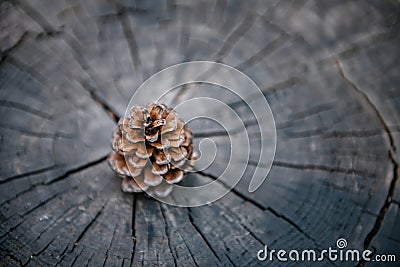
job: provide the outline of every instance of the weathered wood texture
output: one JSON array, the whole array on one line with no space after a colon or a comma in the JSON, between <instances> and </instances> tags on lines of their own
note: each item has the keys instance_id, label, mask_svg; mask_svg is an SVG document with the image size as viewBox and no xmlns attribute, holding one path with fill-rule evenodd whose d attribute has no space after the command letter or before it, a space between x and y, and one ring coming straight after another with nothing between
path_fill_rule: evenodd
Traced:
<instances>
[{"instance_id":1,"label":"weathered wood texture","mask_svg":"<svg viewBox=\"0 0 400 267\"><path fill-rule=\"evenodd\" d=\"M191 1L17 0L0 2L0 117L0 265L9 266L84 266L174 265L185 266L249 266L266 264L257 261L256 254L266 243L273 249L324 249L334 245L339 237L347 238L349 248L368 248L379 253L397 254L398 266L400 258L400 186L398 182L400 157L400 67L399 2L394 0L342 1ZM115 118L122 115L134 90L150 75L168 66L191 60L219 61L234 66L251 77L262 89L275 116L278 139L276 158L268 178L259 190L251 194L247 190L250 175L255 166L249 166L245 177L231 193L213 204L196 208L177 208L165 205L141 195L133 196L120 192L118 179L105 162ZM202 173L190 176L194 181L203 182L217 177L227 157L219 156L216 163ZM193 123L193 130L214 139L223 149L229 140L215 128ZM245 106L237 102L231 106L250 121L254 120ZM249 122L247 129L254 134L252 158L257 156L257 129ZM188 98L200 91L190 87L181 91L180 100ZM324 261L327 266L354 266L356 262L348 263ZM310 265L310 263L276 262L276 266Z\"/></svg>"}]
</instances>

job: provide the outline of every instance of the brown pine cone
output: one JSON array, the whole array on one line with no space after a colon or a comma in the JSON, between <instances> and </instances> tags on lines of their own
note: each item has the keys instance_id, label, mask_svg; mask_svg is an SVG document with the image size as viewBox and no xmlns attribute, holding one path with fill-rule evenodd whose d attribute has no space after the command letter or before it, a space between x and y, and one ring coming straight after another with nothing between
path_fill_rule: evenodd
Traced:
<instances>
[{"instance_id":1,"label":"brown pine cone","mask_svg":"<svg viewBox=\"0 0 400 267\"><path fill-rule=\"evenodd\" d=\"M119 119L118 126L114 131L112 138L112 147L113 151L108 158L109 163L111 167L122 179L121 187L124 192L140 192L145 191L160 197L166 197L171 192L173 188L171 184L180 182L183 178L186 172L192 169L195 158L193 151L192 131L178 117L176 112L162 104L153 103L146 106L148 107L134 106L130 111L130 117Z\"/></svg>"}]
</instances>

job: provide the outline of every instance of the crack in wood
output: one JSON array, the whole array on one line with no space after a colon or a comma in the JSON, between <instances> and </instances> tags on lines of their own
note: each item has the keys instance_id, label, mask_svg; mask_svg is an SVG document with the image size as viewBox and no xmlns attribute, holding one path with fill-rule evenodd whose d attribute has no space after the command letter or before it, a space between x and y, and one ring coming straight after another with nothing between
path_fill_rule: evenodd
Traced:
<instances>
[{"instance_id":1,"label":"crack in wood","mask_svg":"<svg viewBox=\"0 0 400 267\"><path fill-rule=\"evenodd\" d=\"M127 258L123 258L121 263L120 267L124 267L125 265L125 261L129 261L128 260ZM129 265L132 266L132 264Z\"/></svg>"},{"instance_id":2,"label":"crack in wood","mask_svg":"<svg viewBox=\"0 0 400 267\"><path fill-rule=\"evenodd\" d=\"M263 211L265 211L267 208L262 205L256 201L248 197L242 193L236 190L230 186L214 175L207 173L206 173L203 171L199 171L195 173L197 173L201 175L212 179L216 181L220 184L226 188L231 190L234 194L238 196L245 201L246 201L252 204L258 208Z\"/></svg>"},{"instance_id":3,"label":"crack in wood","mask_svg":"<svg viewBox=\"0 0 400 267\"><path fill-rule=\"evenodd\" d=\"M225 238L221 238L220 241L222 242L223 246L224 247L226 251L223 251L223 254L232 266L236 267L237 266L234 262L234 259L230 258L233 256L228 253L230 251L230 247L224 239ZM235 236L235 241L237 241L241 247L242 249L243 247L240 242L240 240L236 237ZM241 253L244 254L246 252L246 248L243 249L245 250ZM242 265L245 266L246 266L246 264Z\"/></svg>"},{"instance_id":4,"label":"crack in wood","mask_svg":"<svg viewBox=\"0 0 400 267\"><path fill-rule=\"evenodd\" d=\"M0 184L4 184L5 183L23 178L29 176L33 175L42 174L46 172L61 168L63 166L61 166L57 164L54 164L52 165L38 169L20 174L4 178L0 178Z\"/></svg>"},{"instance_id":5,"label":"crack in wood","mask_svg":"<svg viewBox=\"0 0 400 267\"><path fill-rule=\"evenodd\" d=\"M0 100L0 106L16 109L39 117L44 119L49 120L53 119L53 115L39 110L33 108L23 104L17 102L5 100Z\"/></svg>"},{"instance_id":6,"label":"crack in wood","mask_svg":"<svg viewBox=\"0 0 400 267\"><path fill-rule=\"evenodd\" d=\"M15 43L10 47L2 51L0 51L0 65L1 65L3 61L7 58L8 54L15 50L28 39L29 35L29 34L26 30Z\"/></svg>"},{"instance_id":7,"label":"crack in wood","mask_svg":"<svg viewBox=\"0 0 400 267\"><path fill-rule=\"evenodd\" d=\"M10 234L11 233L16 229L24 222L25 222L25 221L24 217L22 220L15 225L8 229L7 232L5 232L2 236L1 234L0 238L6 237L4 236L9 236ZM4 243L5 242L5 238L0 244L0 245ZM3 222L5 222L4 220Z\"/></svg>"},{"instance_id":8,"label":"crack in wood","mask_svg":"<svg viewBox=\"0 0 400 267\"><path fill-rule=\"evenodd\" d=\"M235 267L236 266L234 262L232 260L230 256L225 252L222 254L224 254L226 258L229 262L231 265ZM224 241L222 240L224 244L224 245L226 249L226 245Z\"/></svg>"},{"instance_id":9,"label":"crack in wood","mask_svg":"<svg viewBox=\"0 0 400 267\"><path fill-rule=\"evenodd\" d=\"M280 90L291 88L293 86L301 83L301 79L298 77L294 76L287 79L276 83L264 88L260 88L261 91L264 96L268 96L268 95ZM230 107L233 108L246 105L245 106L249 107L248 102L252 101L252 100L257 98L260 96L258 92L253 94L246 97L246 102L242 99L237 101L226 104Z\"/></svg>"},{"instance_id":10,"label":"crack in wood","mask_svg":"<svg viewBox=\"0 0 400 267\"><path fill-rule=\"evenodd\" d=\"M23 266L27 266L33 258L38 256L42 254L51 244L55 239L55 238L56 237L52 238L50 242L43 248L38 252L37 253L33 253L29 258L27 262L22 265Z\"/></svg>"},{"instance_id":11,"label":"crack in wood","mask_svg":"<svg viewBox=\"0 0 400 267\"><path fill-rule=\"evenodd\" d=\"M28 3L28 1L15 0L15 1L29 17L30 17L42 28L45 33L50 33L55 32L55 30L51 24L38 12Z\"/></svg>"},{"instance_id":12,"label":"crack in wood","mask_svg":"<svg viewBox=\"0 0 400 267\"><path fill-rule=\"evenodd\" d=\"M29 210L22 214L22 217L24 217L29 214L43 206L56 198L68 192L68 190L62 190L64 191L60 191L49 197L35 206Z\"/></svg>"},{"instance_id":13,"label":"crack in wood","mask_svg":"<svg viewBox=\"0 0 400 267\"><path fill-rule=\"evenodd\" d=\"M22 71L27 73L40 84L45 85L47 84L47 79L38 72L32 67L22 62L14 57L10 55L7 55L2 62L3 65L5 61L6 62L12 65L16 68Z\"/></svg>"},{"instance_id":14,"label":"crack in wood","mask_svg":"<svg viewBox=\"0 0 400 267\"><path fill-rule=\"evenodd\" d=\"M230 211L229 207L224 206L226 211L227 211L233 216L237 218L239 223L250 235L262 245L264 245L265 242L256 236L242 221L238 215L231 210Z\"/></svg>"},{"instance_id":15,"label":"crack in wood","mask_svg":"<svg viewBox=\"0 0 400 267\"><path fill-rule=\"evenodd\" d=\"M279 35L279 36L270 42L263 48L259 51L243 62L235 66L235 68L241 71L243 71L248 68L264 59L282 45L284 44L287 39L285 35Z\"/></svg>"},{"instance_id":16,"label":"crack in wood","mask_svg":"<svg viewBox=\"0 0 400 267\"><path fill-rule=\"evenodd\" d=\"M14 196L13 197L3 201L0 205L3 205L4 203L8 203L12 200L28 192L30 192L34 189L38 187L51 185L58 182L63 180L69 176L76 173L96 165L104 161L107 157L107 155L99 159L80 166L79 167L68 170L62 175L55 178L47 181L43 181L36 183L31 184L29 188L26 189L19 192ZM57 167L61 169L61 166ZM24 175L24 177L25 177L29 175Z\"/></svg>"},{"instance_id":17,"label":"crack in wood","mask_svg":"<svg viewBox=\"0 0 400 267\"><path fill-rule=\"evenodd\" d=\"M389 30L385 30L377 33L373 35L369 35L362 39L351 44L350 43L350 47L334 55L316 61L316 66L321 66L325 64L329 64L334 63L337 59L344 60L348 59L367 49L373 45L375 45L379 42L386 41L394 39L398 37L398 30L395 28L396 24L394 24Z\"/></svg>"},{"instance_id":18,"label":"crack in wood","mask_svg":"<svg viewBox=\"0 0 400 267\"><path fill-rule=\"evenodd\" d=\"M297 231L298 231L312 241L317 248L317 250L321 252L320 246L316 241L316 240L306 234L300 227L296 227L297 225L292 222L288 222L288 220L292 221L275 210L270 207L269 206L266 210L270 212L275 216L286 221L294 227L295 227ZM265 243L264 241L259 238L244 224L239 216L227 206L223 205L226 211L227 211L232 215L237 218L240 225L256 240L262 245L266 244ZM333 265L333 263L329 258L330 263L332 263ZM273 258L276 258L275 254Z\"/></svg>"},{"instance_id":19,"label":"crack in wood","mask_svg":"<svg viewBox=\"0 0 400 267\"><path fill-rule=\"evenodd\" d=\"M320 137L325 139L336 138L359 138L376 136L381 135L384 133L384 129L372 129L368 130L360 131L355 130L347 131L328 131L326 132L322 131L314 132L310 133L308 137L316 136L320 136ZM398 130L393 130L396 131L400 131Z\"/></svg>"},{"instance_id":20,"label":"crack in wood","mask_svg":"<svg viewBox=\"0 0 400 267\"><path fill-rule=\"evenodd\" d=\"M117 228L118 222L117 222L114 227L114 228L111 240L105 254L105 259L104 259L102 267L104 267L105 266L109 256L109 252L113 243L115 236Z\"/></svg>"},{"instance_id":21,"label":"crack in wood","mask_svg":"<svg viewBox=\"0 0 400 267\"><path fill-rule=\"evenodd\" d=\"M87 73L92 80L95 81L92 74L88 72L90 68L84 57L78 48L79 46L78 41L71 36L70 36L65 32L57 30L51 26L51 24L38 12L30 5L24 1L17 0L18 3L28 16L30 16L43 30L46 36L59 35L63 38L65 42L71 49L73 53L73 56L78 64L81 66L83 71ZM83 82L83 88L87 90L94 101L102 107L105 112L110 116L113 121L117 122L119 118L116 112L112 110L110 106L103 100L98 96L93 88L88 89L88 86ZM16 59L11 59L7 55L6 58L2 57L1 63L5 59L13 64L17 62ZM33 69L29 67L29 73L36 73L34 76L39 77L42 75L37 74ZM43 77L38 80L41 81L47 80ZM42 36L39 33L38 37ZM18 66L22 65L19 62Z\"/></svg>"},{"instance_id":22,"label":"crack in wood","mask_svg":"<svg viewBox=\"0 0 400 267\"><path fill-rule=\"evenodd\" d=\"M296 169L303 170L309 170L324 171L332 173L354 174L356 175L368 177L375 177L375 173L367 172L368 171L363 171L351 168L347 168L333 167L324 165L310 164L299 164L295 163L285 162L274 160L272 164L272 166L273 166ZM263 168L268 167L260 163L249 160L248 163L249 165Z\"/></svg>"},{"instance_id":23,"label":"crack in wood","mask_svg":"<svg viewBox=\"0 0 400 267\"><path fill-rule=\"evenodd\" d=\"M238 134L246 130L247 127L255 125L259 126L258 129L256 129L257 132L249 134L248 135L249 137L253 137L255 138L260 136L260 131L257 131L257 130L261 130L260 127L258 124L258 121L254 120L250 120L248 121L243 121L243 127L234 128L229 130L229 134L226 130L216 130L204 132L199 131L201 132L196 131L194 134L193 138L204 138L211 137L226 136L230 136Z\"/></svg>"},{"instance_id":24,"label":"crack in wood","mask_svg":"<svg viewBox=\"0 0 400 267\"><path fill-rule=\"evenodd\" d=\"M224 57L231 51L234 46L240 39L240 38L244 36L253 25L255 21L255 16L254 18L253 14L248 14L243 20L228 36L225 40L220 50L217 52L216 57L216 62L221 62Z\"/></svg>"},{"instance_id":25,"label":"crack in wood","mask_svg":"<svg viewBox=\"0 0 400 267\"><path fill-rule=\"evenodd\" d=\"M348 78L343 69L341 61L338 58L335 62L335 66L337 67L340 77L347 83L349 87L359 94L371 108L374 111L387 135L389 142L388 156L393 166L393 170L392 179L389 186L388 192L385 199L384 203L381 208L373 226L369 233L367 235L364 241L364 249L368 248L372 242L374 238L378 233L381 227L386 214L390 207L392 203L395 190L398 181L399 175L399 164L396 158L396 148L394 138L390 128L386 122L383 116L368 95L352 81ZM358 262L357 266L363 267L367 262L363 259Z\"/></svg>"},{"instance_id":26,"label":"crack in wood","mask_svg":"<svg viewBox=\"0 0 400 267\"><path fill-rule=\"evenodd\" d=\"M129 20L129 14L127 13L125 8L122 8L117 2L116 6L118 10L118 16L117 16L120 23L128 45L131 58L131 60L134 66L136 71L140 73L143 81L144 77L145 79L142 67L142 62L140 58L139 48L136 41L135 32Z\"/></svg>"},{"instance_id":27,"label":"crack in wood","mask_svg":"<svg viewBox=\"0 0 400 267\"><path fill-rule=\"evenodd\" d=\"M203 138L212 137L225 136L229 136L227 137L238 134L244 131L246 126L246 123L244 123L244 128L239 127L241 128L231 129L228 131L231 133L229 133L225 130L219 130L204 132L195 132L193 138Z\"/></svg>"},{"instance_id":28,"label":"crack in wood","mask_svg":"<svg viewBox=\"0 0 400 267\"><path fill-rule=\"evenodd\" d=\"M62 262L63 258L67 255L73 252L76 247L78 246L80 241L91 227L97 220L105 208L108 203L109 200L106 200L105 202L95 215L90 221L84 228L75 240L75 241L73 244L72 249L71 247L67 253L67 249L63 254L60 255L60 261L58 262ZM89 258L88 263L90 260Z\"/></svg>"},{"instance_id":29,"label":"crack in wood","mask_svg":"<svg viewBox=\"0 0 400 267\"><path fill-rule=\"evenodd\" d=\"M182 22L180 26L180 36L178 46L179 51L182 51L183 54L185 59L187 58L187 50L190 38L190 34L191 32L190 30L192 26L192 10L189 8L185 8L182 12Z\"/></svg>"},{"instance_id":30,"label":"crack in wood","mask_svg":"<svg viewBox=\"0 0 400 267\"><path fill-rule=\"evenodd\" d=\"M10 234L11 233L16 229L25 221L24 217L30 214L36 210L60 196L70 191L66 190L64 190L62 191L57 192L49 197L43 201L34 206L33 207L22 214L21 215L17 215L18 217L22 217L22 220L15 225L8 229L6 233L5 233L0 237L3 237ZM5 221L5 222L9 220L9 219L14 217L10 216Z\"/></svg>"},{"instance_id":31,"label":"crack in wood","mask_svg":"<svg viewBox=\"0 0 400 267\"><path fill-rule=\"evenodd\" d=\"M134 193L132 196L132 219L131 226L133 243L131 257L130 262L130 266L132 266L134 261L136 245L136 218L137 200L137 195L136 197Z\"/></svg>"},{"instance_id":32,"label":"crack in wood","mask_svg":"<svg viewBox=\"0 0 400 267\"><path fill-rule=\"evenodd\" d=\"M70 211L74 208L76 207L72 206L70 207L58 216L48 225L40 232L38 237L35 238L35 239L28 243L25 243L24 247L23 248L27 247L27 246L32 244L41 238L46 231L58 223L59 223L62 218ZM8 234L12 231L10 229ZM53 238L51 242L54 240Z\"/></svg>"},{"instance_id":33,"label":"crack in wood","mask_svg":"<svg viewBox=\"0 0 400 267\"><path fill-rule=\"evenodd\" d=\"M306 130L297 132L289 132L286 134L293 138L300 138L307 137L320 134L324 132L325 131L329 130L335 125L340 122L341 122L345 119L344 115L342 115L334 118L335 119L330 119L331 122L329 126L323 126L319 128L310 130ZM345 113L347 117L346 118L349 116L354 116L362 113L363 110L362 110L360 106L356 104L339 102L336 108L341 107L345 107ZM289 121L288 121L277 124L277 129L280 130L293 127L293 126L297 126L304 123L303 121L295 120L291 120Z\"/></svg>"},{"instance_id":34,"label":"crack in wood","mask_svg":"<svg viewBox=\"0 0 400 267\"><path fill-rule=\"evenodd\" d=\"M13 260L18 263L18 266L23 266L23 262L19 259L13 255L12 254L8 254L7 253L6 258L7 256Z\"/></svg>"},{"instance_id":35,"label":"crack in wood","mask_svg":"<svg viewBox=\"0 0 400 267\"><path fill-rule=\"evenodd\" d=\"M240 39L253 25L255 21L255 17L250 14L248 14L228 36L223 43L221 49L217 53L215 62L222 62L225 56L231 51L234 46ZM176 94L171 101L173 105L177 104L182 97L189 91L190 87L185 85L178 90ZM214 74L215 67L213 66L198 76L197 79L203 80L207 77Z\"/></svg>"},{"instance_id":36,"label":"crack in wood","mask_svg":"<svg viewBox=\"0 0 400 267\"><path fill-rule=\"evenodd\" d=\"M228 132L224 130L218 131L217 129L216 131L200 132L196 132L193 137L194 139L199 138L215 137L222 136L229 136Z\"/></svg>"},{"instance_id":37,"label":"crack in wood","mask_svg":"<svg viewBox=\"0 0 400 267\"><path fill-rule=\"evenodd\" d=\"M7 200L0 204L2 205L5 203L9 203L11 200L16 198L25 193L30 192L35 188L40 186L47 185L45 186L50 185L63 180L69 176L76 173L98 164L104 161L107 157L108 156L105 156L95 161L85 164L73 169L67 171L62 175L54 179L47 182L45 181L33 185L29 188L20 192L15 196L12 198ZM25 216L49 202L57 197L69 192L68 190L63 190L65 191L60 191L56 193L55 194L44 201L38 204L38 205L24 213L22 216ZM11 228L8 232L10 232L18 227L23 221L23 219L19 224Z\"/></svg>"},{"instance_id":38,"label":"crack in wood","mask_svg":"<svg viewBox=\"0 0 400 267\"><path fill-rule=\"evenodd\" d=\"M75 264L77 260L81 255L83 252L83 248L77 255L74 259L71 264L71 266L75 266Z\"/></svg>"},{"instance_id":39,"label":"crack in wood","mask_svg":"<svg viewBox=\"0 0 400 267\"><path fill-rule=\"evenodd\" d=\"M335 66L337 67L340 77L348 84L349 88L353 89L355 92L359 94L372 109L376 115L384 129L387 134L389 141L390 145L390 149L394 151L390 152L392 153L396 152L395 141L394 143L394 138L392 135L390 128L383 117L383 116L375 105L366 93L361 90L363 89L358 88L356 84L348 78L344 72L342 65L338 58L335 62Z\"/></svg>"},{"instance_id":40,"label":"crack in wood","mask_svg":"<svg viewBox=\"0 0 400 267\"><path fill-rule=\"evenodd\" d=\"M372 228L368 234L367 235L364 241L364 249L368 249L374 238L378 233L383 223L386 214L390 207L393 202L393 198L398 181L399 175L399 165L393 156L391 151L389 151L389 157L393 165L393 177L390 184L387 195L385 199L384 203L380 210L378 215ZM362 258L357 265L361 267L365 265L366 261Z\"/></svg>"},{"instance_id":41,"label":"crack in wood","mask_svg":"<svg viewBox=\"0 0 400 267\"><path fill-rule=\"evenodd\" d=\"M44 182L44 185L50 185L54 183L58 182L65 179L71 175L82 171L86 169L96 165L106 160L108 155L107 155L100 158L82 165L78 166L78 167L67 170L64 174L59 176L54 179Z\"/></svg>"},{"instance_id":42,"label":"crack in wood","mask_svg":"<svg viewBox=\"0 0 400 267\"><path fill-rule=\"evenodd\" d=\"M94 255L94 251L93 254L92 252L88 259L86 263L85 267L89 266L90 263Z\"/></svg>"},{"instance_id":43,"label":"crack in wood","mask_svg":"<svg viewBox=\"0 0 400 267\"><path fill-rule=\"evenodd\" d=\"M170 242L171 237L170 235L168 223L166 217L164 213L164 208L162 204L158 203L161 213L164 223L164 231L167 238L167 244L172 256L174 264L174 266L179 266L177 265L176 256L176 252L175 250L175 254L173 250L172 251L171 240Z\"/></svg>"},{"instance_id":44,"label":"crack in wood","mask_svg":"<svg viewBox=\"0 0 400 267\"><path fill-rule=\"evenodd\" d=\"M81 215L81 211L80 211L78 206L81 205L86 205L94 199L89 198L84 201L85 202L76 203L76 205L74 206L69 207L68 209L55 219L54 220L51 224L46 227L39 237L32 241L32 243L41 237L41 235L47 231L47 229L54 225L60 226L58 223L72 210L75 208L75 211L79 211L72 214L74 215L71 220L72 221L74 220ZM56 263L56 265L57 267L62 260L61 256L65 254L65 253L69 247L70 246L66 246L64 250L56 257L61 259ZM26 243L24 247L28 245ZM76 258L80 256L78 254L78 256ZM73 265L72 263L71 267Z\"/></svg>"},{"instance_id":45,"label":"crack in wood","mask_svg":"<svg viewBox=\"0 0 400 267\"><path fill-rule=\"evenodd\" d=\"M255 200L245 195L234 188L232 188L212 174L205 173L202 171L197 172L197 173L206 177L208 177L216 181L220 184L226 188L231 188L231 192L232 192L239 197L245 201L250 203L256 207L263 211L267 211L271 213L277 217L283 220L292 226L299 232L307 238L312 241L316 244L316 240L309 235L299 226L293 221L284 215L277 212L277 211L270 207L265 207L261 204L259 203Z\"/></svg>"},{"instance_id":46,"label":"crack in wood","mask_svg":"<svg viewBox=\"0 0 400 267\"><path fill-rule=\"evenodd\" d=\"M80 46L77 40L71 36L70 36L65 33L62 37L67 45L71 48L74 57L76 61L81 67L84 72L89 76L92 81L96 83L96 79L95 79L93 74L89 71L90 67L89 65L80 51ZM93 87L87 82L81 82L82 87L87 91L94 102L99 105L114 122L118 122L120 116L118 116L116 111L112 109L110 105L105 102L97 93L97 89Z\"/></svg>"},{"instance_id":47,"label":"crack in wood","mask_svg":"<svg viewBox=\"0 0 400 267\"><path fill-rule=\"evenodd\" d=\"M113 110L109 104L107 104L101 97L100 98L96 92L96 89L92 87L89 83L85 82L81 82L82 86L90 95L90 96L94 102L96 102L107 114L115 123L118 123L120 117L115 110Z\"/></svg>"},{"instance_id":48,"label":"crack in wood","mask_svg":"<svg viewBox=\"0 0 400 267\"><path fill-rule=\"evenodd\" d=\"M299 232L307 238L312 241L316 244L317 244L316 240L308 234L299 226L296 223L286 216L278 212L274 209L270 207L269 207L265 210L267 210L273 214L277 217L282 219L288 223L292 226Z\"/></svg>"},{"instance_id":49,"label":"crack in wood","mask_svg":"<svg viewBox=\"0 0 400 267\"><path fill-rule=\"evenodd\" d=\"M65 42L71 49L73 53L73 56L78 64L79 64L84 72L89 76L92 81L96 83L96 79L95 79L93 74L89 71L90 67L89 65L80 51L80 46L77 40L71 36L64 33L63 38ZM97 93L97 89L91 86L90 86L88 82L81 82L82 87L88 92L93 101L99 105L114 122L118 122L120 116L118 116L116 111L112 109L110 105L105 102Z\"/></svg>"},{"instance_id":50,"label":"crack in wood","mask_svg":"<svg viewBox=\"0 0 400 267\"><path fill-rule=\"evenodd\" d=\"M72 140L73 136L73 135L63 133L59 132L51 133L41 132L31 131L33 130L21 129L23 128L7 125L0 125L0 128L6 129L8 130L15 131L19 133L27 136L54 140L58 138L69 139L67 140Z\"/></svg>"},{"instance_id":51,"label":"crack in wood","mask_svg":"<svg viewBox=\"0 0 400 267\"><path fill-rule=\"evenodd\" d=\"M312 116L328 111L335 109L339 105L343 102L341 101L333 101L335 102L331 102L319 104L298 112L290 114L291 121L287 121L290 123L294 121L304 119L308 117ZM285 122L281 124L285 125Z\"/></svg>"},{"instance_id":52,"label":"crack in wood","mask_svg":"<svg viewBox=\"0 0 400 267\"><path fill-rule=\"evenodd\" d=\"M65 257L62 257L66 252L68 250L69 246L66 246L63 251L62 251L58 257L59 259L55 265L55 266L59 266L59 265L63 259ZM81 252L81 254L83 250L82 248ZM77 256L75 259L76 259L79 257ZM73 264L70 265L73 266Z\"/></svg>"},{"instance_id":53,"label":"crack in wood","mask_svg":"<svg viewBox=\"0 0 400 267\"><path fill-rule=\"evenodd\" d=\"M217 260L221 263L221 259L218 256L216 252L210 243L201 231L200 229L195 223L191 213L192 212L191 208L187 208L188 212L188 216L190 224L193 226L196 231L200 236Z\"/></svg>"},{"instance_id":54,"label":"crack in wood","mask_svg":"<svg viewBox=\"0 0 400 267\"><path fill-rule=\"evenodd\" d=\"M199 267L198 263L197 263L193 254L190 248L184 239L181 235L179 235L181 239L188 251L196 267Z\"/></svg>"},{"instance_id":55,"label":"crack in wood","mask_svg":"<svg viewBox=\"0 0 400 267\"><path fill-rule=\"evenodd\" d=\"M157 30L160 35L160 37L155 39L155 48L156 54L154 58L153 68L152 73L156 73L161 70L162 65L163 67L162 60L164 55L163 52L163 47L165 47L164 33L168 31L168 25L169 25L168 21L167 21L162 20L158 21L158 28Z\"/></svg>"},{"instance_id":56,"label":"crack in wood","mask_svg":"<svg viewBox=\"0 0 400 267\"><path fill-rule=\"evenodd\" d=\"M13 45L6 49L2 51L0 51L0 65L7 59L10 54L11 54L27 41L30 37L31 38L38 40L42 39L46 37L50 37L58 35L62 33L62 31L54 30L46 32L42 32L38 33L27 30L26 30Z\"/></svg>"}]
</instances>

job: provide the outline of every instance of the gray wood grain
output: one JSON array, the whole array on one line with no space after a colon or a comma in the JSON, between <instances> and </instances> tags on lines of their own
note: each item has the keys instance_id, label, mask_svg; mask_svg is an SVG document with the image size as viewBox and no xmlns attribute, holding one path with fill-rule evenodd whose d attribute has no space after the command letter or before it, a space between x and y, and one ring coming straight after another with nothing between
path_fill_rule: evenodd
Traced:
<instances>
[{"instance_id":1,"label":"gray wood grain","mask_svg":"<svg viewBox=\"0 0 400 267\"><path fill-rule=\"evenodd\" d=\"M326 249L342 237L346 238L349 248L370 249L380 254L395 254L400 261L400 186L398 181L400 169L400 87L399 18L400 6L398 1L214 1L48 1L7 0L0 3L0 259L2 266L255 266L266 264L257 260L256 254L266 243L273 249ZM250 137L250 163L242 180L228 195L212 204L194 208L177 208L160 203L143 195L127 195L119 190L119 180L106 164L106 157L110 150L111 133L117 119L122 116L135 89L151 75L171 65L192 60L218 61L238 68L257 83L271 107L276 122L278 143L274 163L268 178L256 192L250 194L247 189L260 153L260 130L250 109L234 95L199 84L178 88L168 100L173 105L192 97L209 96L229 104L244 121ZM199 120L190 124L195 134L195 143L206 137L214 140L218 148L217 160L206 170L188 176L187 184L204 184L216 179L225 169L229 155L229 139L221 126L206 120ZM373 262L344 263L325 260L325 266L384 266ZM305 262L275 262L277 266L310 265ZM231 184L227 178L216 185L222 188Z\"/></svg>"}]
</instances>

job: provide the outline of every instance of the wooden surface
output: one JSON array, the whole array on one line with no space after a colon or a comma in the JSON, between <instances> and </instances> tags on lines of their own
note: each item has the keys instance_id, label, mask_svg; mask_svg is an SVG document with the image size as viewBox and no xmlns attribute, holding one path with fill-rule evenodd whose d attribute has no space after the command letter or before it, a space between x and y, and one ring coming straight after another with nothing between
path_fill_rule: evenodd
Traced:
<instances>
[{"instance_id":1,"label":"wooden surface","mask_svg":"<svg viewBox=\"0 0 400 267\"><path fill-rule=\"evenodd\" d=\"M256 254L266 244L272 249L326 249L342 237L346 238L349 248L368 248L380 254L395 254L400 262L400 186L398 182L400 158L400 67L399 2L394 0L342 1L187 1L20 0L0 2L0 156L0 266L130 266L152 265L173 266L254 266L267 264L257 261ZM134 90L150 75L168 66L191 60L207 60L223 62L241 70L258 84L270 104L276 121L278 142L275 160L268 178L259 190L250 194L247 190L254 163L250 164L244 178L234 190L216 203L197 208L178 208L159 203L142 195L123 194L119 188L119 180L106 164L106 157L110 150L110 137L116 118L122 115ZM225 159L223 152L228 140L215 125L205 127L194 123L192 129L199 134L194 142L207 135L222 147L217 163L201 173L189 176L194 182L206 182L218 176ZM253 134L252 159L257 160L257 131L248 116L248 131ZM231 103L232 107L245 118L249 111L239 102ZM274 266L309 266L310 263L275 262ZM181 92L180 100L189 98L198 91L188 88ZM326 262L326 266L353 266L357 263ZM367 263L366 266L390 266L390 264Z\"/></svg>"}]
</instances>

